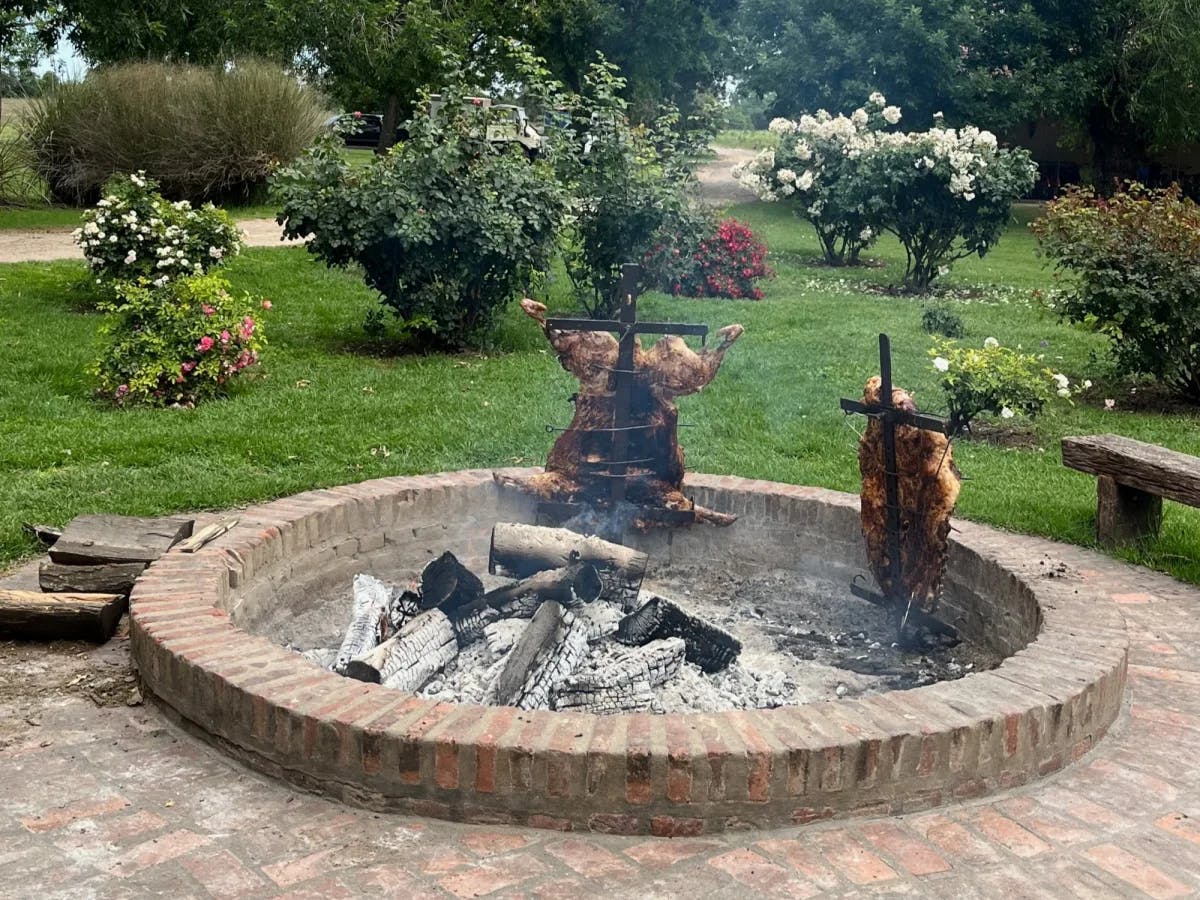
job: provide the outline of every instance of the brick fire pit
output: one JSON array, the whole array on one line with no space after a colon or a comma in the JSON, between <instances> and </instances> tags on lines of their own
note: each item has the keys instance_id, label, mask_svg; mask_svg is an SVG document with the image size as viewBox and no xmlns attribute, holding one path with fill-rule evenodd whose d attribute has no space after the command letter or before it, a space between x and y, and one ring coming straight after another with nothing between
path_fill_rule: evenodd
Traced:
<instances>
[{"instance_id":1,"label":"brick fire pit","mask_svg":"<svg viewBox=\"0 0 1200 900\"><path fill-rule=\"evenodd\" d=\"M133 652L148 689L188 726L255 768L358 805L457 820L624 833L695 834L745 826L768 827L856 813L905 812L984 794L1058 770L1089 751L1119 714L1126 677L1127 638L1123 619L1111 599L1056 568L1021 538L963 522L953 544L941 615L961 632L1007 656L999 668L916 689L781 709L704 714L598 716L447 704L335 676L268 639L272 621L345 589L357 571L400 576L449 547L469 566L486 565L490 530L497 521L534 521L534 500L496 487L490 470L380 480L303 494L247 510L236 528L196 554L169 553L140 577L131 597ZM730 528L696 527L637 536L658 567L738 561L740 566L814 567L848 581L864 568L856 497L823 490L729 477L691 476L686 486L699 504L740 517Z\"/></svg>"}]
</instances>

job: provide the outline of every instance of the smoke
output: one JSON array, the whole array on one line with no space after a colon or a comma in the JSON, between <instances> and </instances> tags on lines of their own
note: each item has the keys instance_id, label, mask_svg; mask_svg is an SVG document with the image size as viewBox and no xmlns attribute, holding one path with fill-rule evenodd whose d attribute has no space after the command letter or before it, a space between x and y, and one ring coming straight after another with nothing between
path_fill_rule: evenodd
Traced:
<instances>
[{"instance_id":1,"label":"smoke","mask_svg":"<svg viewBox=\"0 0 1200 900\"><path fill-rule=\"evenodd\" d=\"M580 534L595 535L611 542L624 544L623 536L634 528L637 518L637 507L625 500L609 508L599 508L591 504L584 506L581 511L565 522L562 527Z\"/></svg>"}]
</instances>

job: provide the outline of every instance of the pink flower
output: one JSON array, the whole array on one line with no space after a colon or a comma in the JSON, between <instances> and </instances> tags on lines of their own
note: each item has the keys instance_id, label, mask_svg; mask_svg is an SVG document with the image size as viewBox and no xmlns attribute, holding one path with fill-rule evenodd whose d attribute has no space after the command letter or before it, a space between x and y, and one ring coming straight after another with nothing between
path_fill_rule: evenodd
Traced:
<instances>
[{"instance_id":1,"label":"pink flower","mask_svg":"<svg viewBox=\"0 0 1200 900\"><path fill-rule=\"evenodd\" d=\"M266 310L270 310L272 307L272 302L268 299L264 299L261 304L262 309Z\"/></svg>"},{"instance_id":2,"label":"pink flower","mask_svg":"<svg viewBox=\"0 0 1200 900\"><path fill-rule=\"evenodd\" d=\"M203 314L207 317L212 317L216 311L214 307L206 304L202 306L202 310Z\"/></svg>"},{"instance_id":3,"label":"pink flower","mask_svg":"<svg viewBox=\"0 0 1200 900\"><path fill-rule=\"evenodd\" d=\"M181 372L185 374L189 373L194 370L197 364L195 361L186 361L181 366Z\"/></svg>"},{"instance_id":4,"label":"pink flower","mask_svg":"<svg viewBox=\"0 0 1200 900\"><path fill-rule=\"evenodd\" d=\"M229 330L223 330L220 334L220 340L222 344L228 344L230 340L231 336Z\"/></svg>"},{"instance_id":5,"label":"pink flower","mask_svg":"<svg viewBox=\"0 0 1200 900\"><path fill-rule=\"evenodd\" d=\"M1108 411L1112 411L1115 407L1115 399L1106 399L1104 402L1105 409Z\"/></svg>"},{"instance_id":6,"label":"pink flower","mask_svg":"<svg viewBox=\"0 0 1200 900\"><path fill-rule=\"evenodd\" d=\"M128 384L120 384L115 393L115 397L118 401L124 398L129 393L129 388Z\"/></svg>"},{"instance_id":7,"label":"pink flower","mask_svg":"<svg viewBox=\"0 0 1200 900\"><path fill-rule=\"evenodd\" d=\"M205 353L212 349L215 343L212 337L208 335L204 335L196 346L197 352Z\"/></svg>"},{"instance_id":8,"label":"pink flower","mask_svg":"<svg viewBox=\"0 0 1200 900\"><path fill-rule=\"evenodd\" d=\"M243 318L240 332L243 340L249 339L252 335L255 329L255 322L251 317L247 316Z\"/></svg>"}]
</instances>

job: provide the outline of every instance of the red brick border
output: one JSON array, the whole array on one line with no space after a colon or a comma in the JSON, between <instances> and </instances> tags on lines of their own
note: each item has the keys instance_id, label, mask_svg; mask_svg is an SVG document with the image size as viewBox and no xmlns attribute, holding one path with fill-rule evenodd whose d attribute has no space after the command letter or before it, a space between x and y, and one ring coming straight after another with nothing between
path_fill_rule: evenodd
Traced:
<instances>
[{"instance_id":1,"label":"red brick border","mask_svg":"<svg viewBox=\"0 0 1200 900\"><path fill-rule=\"evenodd\" d=\"M527 500L498 491L489 470L375 480L296 496L247 510L236 528L196 554L169 553L138 579L131 600L133 654L147 686L159 700L216 742L258 768L356 804L471 822L519 823L538 827L671 836L804 822L845 814L912 811L1012 786L1059 769L1088 752L1118 716L1124 691L1128 646L1124 621L1110 595L1091 582L1043 577L1048 544L961 522L953 550L945 611L959 627L1012 653L996 670L908 691L786 709L718 714L597 716L441 704L329 674L297 655L236 625L285 600L291 587L345 580L345 573L450 545L466 556L483 555L492 522L531 513ZM728 477L693 476L688 482L698 501L743 517L730 529L693 528L647 539L657 558L675 563L763 553L765 562L785 548L860 566L856 497L822 490Z\"/></svg>"}]
</instances>

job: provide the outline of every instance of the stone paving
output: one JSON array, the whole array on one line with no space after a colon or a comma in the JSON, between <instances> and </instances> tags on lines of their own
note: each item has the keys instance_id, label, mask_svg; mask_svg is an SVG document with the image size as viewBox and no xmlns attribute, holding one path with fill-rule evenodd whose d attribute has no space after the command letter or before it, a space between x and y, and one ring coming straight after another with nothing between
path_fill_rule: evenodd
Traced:
<instances>
[{"instance_id":1,"label":"stone paving","mask_svg":"<svg viewBox=\"0 0 1200 900\"><path fill-rule=\"evenodd\" d=\"M1122 607L1133 644L1127 707L1111 733L1091 754L1051 778L982 800L899 817L834 821L770 832L744 832L690 839L631 838L463 825L365 812L324 800L254 774L174 726L154 706L140 705L129 670L127 638L103 646L1 644L4 673L0 678L0 897L33 897L592 897L887 896L1036 898L1181 897L1200 893L1200 770L1194 751L1200 740L1200 590L1066 546L1061 555L1088 579L1102 579Z\"/></svg>"}]
</instances>

